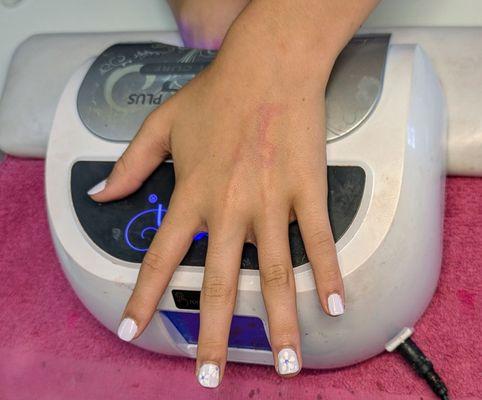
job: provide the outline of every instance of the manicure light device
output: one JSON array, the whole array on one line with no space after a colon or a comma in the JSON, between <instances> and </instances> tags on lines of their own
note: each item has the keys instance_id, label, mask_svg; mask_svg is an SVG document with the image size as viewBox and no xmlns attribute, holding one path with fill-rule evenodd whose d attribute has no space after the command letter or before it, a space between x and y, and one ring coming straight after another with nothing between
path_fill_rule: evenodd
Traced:
<instances>
[{"instance_id":1,"label":"manicure light device","mask_svg":"<svg viewBox=\"0 0 482 400\"><path fill-rule=\"evenodd\" d=\"M330 219L346 291L345 315L334 318L326 315L321 308L311 270L296 222L290 225L289 234L296 288L304 368L340 367L361 361L381 352L407 328L412 328L426 308L436 288L441 262L447 114L444 93L428 58L421 47L415 44L391 43L390 35L379 33L356 36L345 48L336 62L327 90L327 142ZM125 305L133 289L142 259L167 210L175 181L172 162L163 163L136 193L122 200L101 204L90 199L87 190L106 177L148 113L172 95L212 61L216 52L182 48L161 43L144 42L119 44L110 47L78 68L66 85L56 109L47 150L46 173L47 206L52 237L65 274L84 305L107 328L115 332ZM133 344L164 354L195 357L199 322L199 297L209 235L201 231L172 278L147 329ZM274 363L268 339L267 317L261 293L256 247L246 243L242 255L237 302L231 328L228 357L232 361L265 364Z\"/></svg>"}]
</instances>

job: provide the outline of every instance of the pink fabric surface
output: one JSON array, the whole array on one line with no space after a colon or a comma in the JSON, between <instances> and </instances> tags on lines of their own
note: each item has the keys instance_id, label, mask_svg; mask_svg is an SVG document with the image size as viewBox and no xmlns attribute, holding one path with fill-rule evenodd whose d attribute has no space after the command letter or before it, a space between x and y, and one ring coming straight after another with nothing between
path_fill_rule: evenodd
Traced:
<instances>
[{"instance_id":1,"label":"pink fabric surface","mask_svg":"<svg viewBox=\"0 0 482 400\"><path fill-rule=\"evenodd\" d=\"M0 399L118 399L317 399L368 399L415 400L435 398L425 384L417 378L397 355L384 354L352 367L329 371L305 370L296 378L289 380L280 379L271 367L236 364L229 364L222 386L214 390L200 389L193 375L195 361L153 354L120 341L90 315L77 298L63 275L51 242L45 210L43 161L8 158L0 167ZM429 356L448 385L454 399L482 399L480 318L482 241L482 179L449 178L447 184L443 269L439 288L428 310L417 325L414 337L419 345Z\"/></svg>"}]
</instances>

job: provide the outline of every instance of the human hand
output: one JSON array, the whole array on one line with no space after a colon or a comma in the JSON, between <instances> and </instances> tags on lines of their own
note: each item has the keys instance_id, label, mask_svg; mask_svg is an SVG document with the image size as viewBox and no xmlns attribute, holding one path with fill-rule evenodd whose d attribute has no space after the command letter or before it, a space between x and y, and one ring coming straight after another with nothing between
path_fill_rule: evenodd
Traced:
<instances>
[{"instance_id":1,"label":"human hand","mask_svg":"<svg viewBox=\"0 0 482 400\"><path fill-rule=\"evenodd\" d=\"M171 153L174 163L176 184L167 213L143 261L136 285L125 309L118 333L123 340L131 340L139 336L148 324L172 275L184 256L197 232L209 231L209 243L200 301L200 326L197 357L197 371L200 384L209 387L217 386L224 373L230 324L235 305L241 253L244 241L256 243L259 258L261 286L268 317L270 341L277 372L285 377L298 374L302 364L296 301L296 291L288 240L288 224L295 217L298 221L322 307L327 314L335 316L344 313L344 291L328 217L325 141L324 94L328 77L337 54L362 20L376 4L376 0L323 2L323 7L316 0L303 0L303 7L288 0L276 0L277 18L273 18L274 2L253 0L232 26L214 62L148 117L133 141L118 161L109 177L89 192L95 201L103 202L122 198L137 190L158 165ZM333 18L346 13L344 19ZM301 34L293 39L293 31Z\"/></svg>"},{"instance_id":2,"label":"human hand","mask_svg":"<svg viewBox=\"0 0 482 400\"><path fill-rule=\"evenodd\" d=\"M298 83L291 82L283 86L273 79L249 83L233 74L223 62L215 63L148 117L134 140L116 164L104 190L92 197L97 201L107 201L121 198L135 191L165 157L172 153L176 178L176 185L167 214L143 262L136 286L123 315L135 322L134 337L139 336L148 324L175 269L184 256L195 234L200 231L209 231L209 245L200 305L201 319L198 352L198 368L205 363L214 364L224 372L230 323L234 309L242 247L246 240L254 242L258 249L262 289L269 320L270 340L279 374L294 375L301 369L300 338L297 317L295 285L288 242L288 224L296 215L314 272L322 306L328 314L336 315L343 312L343 289L327 212L326 164L323 107L323 94L313 89L300 90ZM278 362L278 354L285 348L294 350L297 359L286 372Z\"/></svg>"}]
</instances>

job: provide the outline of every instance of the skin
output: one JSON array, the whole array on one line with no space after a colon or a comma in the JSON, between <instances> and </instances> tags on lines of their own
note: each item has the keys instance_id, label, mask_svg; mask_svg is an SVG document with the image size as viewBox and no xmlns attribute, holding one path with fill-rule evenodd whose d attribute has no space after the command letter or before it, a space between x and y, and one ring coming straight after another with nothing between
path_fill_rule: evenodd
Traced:
<instances>
[{"instance_id":1,"label":"skin","mask_svg":"<svg viewBox=\"0 0 482 400\"><path fill-rule=\"evenodd\" d=\"M336 292L344 299L344 291L328 217L327 198L324 97L329 74L337 55L377 4L377 0L299 0L259 0L230 2L209 0L210 10L216 10L230 4L222 22L207 33L190 30L188 42L199 44L217 35L223 36L230 25L215 61L174 96L148 116L133 141L116 164L104 190L92 197L96 201L103 202L121 198L137 190L143 182L168 155L173 155L176 185L168 211L143 261L135 288L122 316L134 319L138 325L137 338L151 319L174 271L181 261L198 231L209 231L209 244L200 302L200 326L196 370L204 363L211 362L219 365L222 379L226 364L229 327L235 306L242 245L247 241L255 243L258 250L262 293L268 316L270 341L276 367L278 351L287 347L294 349L302 366L301 347L296 304L296 290L289 249L288 223L297 218L312 268L322 310L329 314L327 297ZM180 25L189 20L188 4L205 3L186 0L178 2L174 10Z\"/></svg>"}]
</instances>

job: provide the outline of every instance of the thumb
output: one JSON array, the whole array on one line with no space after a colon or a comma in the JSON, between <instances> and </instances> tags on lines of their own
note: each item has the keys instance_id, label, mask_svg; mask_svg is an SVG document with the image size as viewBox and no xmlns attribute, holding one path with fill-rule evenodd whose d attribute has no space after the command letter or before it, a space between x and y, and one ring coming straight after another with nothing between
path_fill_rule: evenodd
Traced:
<instances>
[{"instance_id":1,"label":"thumb","mask_svg":"<svg viewBox=\"0 0 482 400\"><path fill-rule=\"evenodd\" d=\"M138 132L128 147L116 163L110 175L104 180L98 183L87 192L92 199L99 202L105 202L120 199L136 191L150 175L166 158L170 152L170 132L171 120L166 107L161 106L150 114L146 118Z\"/></svg>"}]
</instances>

